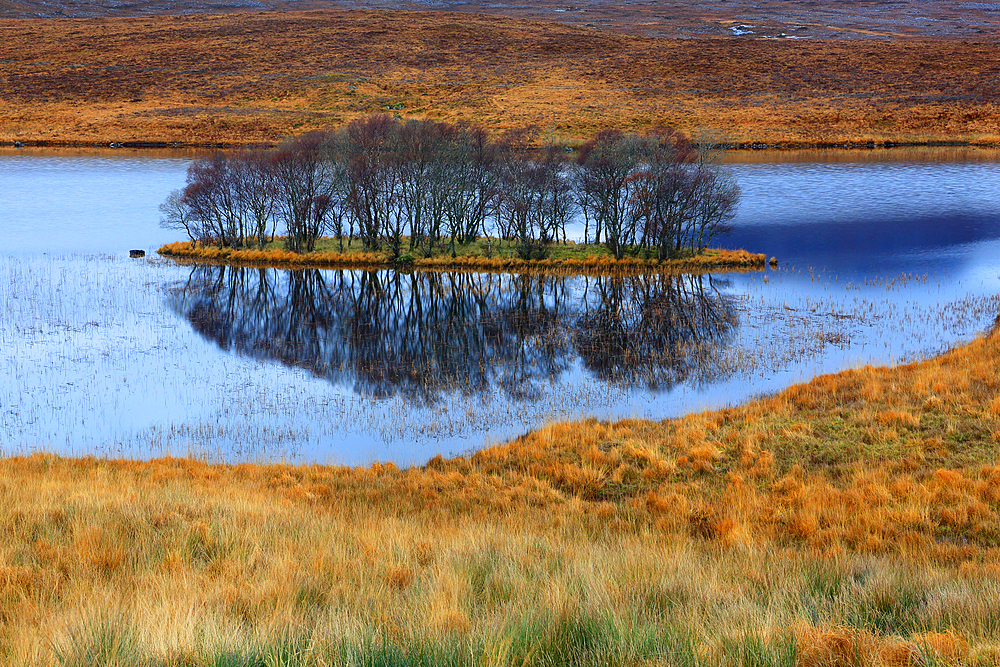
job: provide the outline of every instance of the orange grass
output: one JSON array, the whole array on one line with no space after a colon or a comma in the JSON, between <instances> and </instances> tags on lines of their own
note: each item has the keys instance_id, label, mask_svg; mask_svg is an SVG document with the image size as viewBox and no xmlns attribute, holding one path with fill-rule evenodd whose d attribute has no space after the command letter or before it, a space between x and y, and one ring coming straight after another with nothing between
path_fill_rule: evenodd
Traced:
<instances>
[{"instance_id":1,"label":"orange grass","mask_svg":"<svg viewBox=\"0 0 1000 667\"><path fill-rule=\"evenodd\" d=\"M1000 398L1000 331L934 358L894 368L863 368L823 377L743 406L665 421L555 423L509 443L402 471L389 463L356 468L274 465L211 465L192 460L108 461L39 455L0 460L0 647L8 664L53 664L55 654L76 655L93 643L95 623L125 629L131 652L160 664L212 664L206 656L294 637L303 654L290 664L333 664L322 652L331 646L437 642L470 657L463 664L549 664L554 646L541 640L571 622L615 629L591 639L608 654L582 653L574 664L614 664L995 665L1000 655L1000 417L994 407ZM688 662L628 651L665 627L686 637ZM791 645L792 662L751 662L750 652L775 650Z\"/></svg>"},{"instance_id":2,"label":"orange grass","mask_svg":"<svg viewBox=\"0 0 1000 667\"><path fill-rule=\"evenodd\" d=\"M706 139L790 145L951 142L1000 143L1000 109L996 97L998 43L987 34L982 42L951 40L803 40L665 39L493 16L431 12L358 12L298 12L55 20L0 20L0 103L0 141L67 143L158 142L188 144L238 144L270 142L390 109L408 117L476 122L496 132L533 123L557 138L585 141L602 129L642 130L667 125Z\"/></svg>"},{"instance_id":3,"label":"orange grass","mask_svg":"<svg viewBox=\"0 0 1000 667\"><path fill-rule=\"evenodd\" d=\"M698 255L679 259L663 260L628 257L617 259L609 255L591 255L579 258L561 257L538 260L526 260L514 257L488 257L470 254L453 257L447 254L431 257L415 257L402 264L393 260L385 253L363 252L316 251L302 254L278 248L239 250L202 245L196 242L187 241L166 244L157 251L160 255L176 259L244 266L261 266L281 268L411 268L425 270L479 270L517 273L528 272L565 272L595 274L630 272L707 272L723 268L746 269L763 269L767 256L740 250L709 249Z\"/></svg>"}]
</instances>

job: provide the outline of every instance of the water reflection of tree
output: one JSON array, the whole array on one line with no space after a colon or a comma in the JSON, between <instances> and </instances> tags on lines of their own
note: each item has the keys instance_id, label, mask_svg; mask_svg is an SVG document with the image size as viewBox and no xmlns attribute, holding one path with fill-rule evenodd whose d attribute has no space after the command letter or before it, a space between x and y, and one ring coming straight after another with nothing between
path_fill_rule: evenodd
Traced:
<instances>
[{"instance_id":1,"label":"water reflection of tree","mask_svg":"<svg viewBox=\"0 0 1000 667\"><path fill-rule=\"evenodd\" d=\"M708 278L667 276L581 278L459 273L413 273L345 271L283 271L198 265L171 296L173 308L191 322L196 331L225 349L283 362L373 397L399 396L430 403L446 393L483 394L498 386L512 399L531 400L539 396L544 384L569 372L578 356L586 369L605 381L637 384L662 389L692 377L705 382L718 373L718 364L711 363L712 354L727 342L738 322L733 307Z\"/></svg>"},{"instance_id":2,"label":"water reflection of tree","mask_svg":"<svg viewBox=\"0 0 1000 667\"><path fill-rule=\"evenodd\" d=\"M588 283L589 293L584 312L577 317L573 330L575 348L589 370L606 381L643 385L653 389L667 389L691 377L704 384L728 373L727 367L719 362L717 353L731 338L738 323L738 318L730 300L721 295L710 276L630 276L626 277L598 277Z\"/></svg>"}]
</instances>

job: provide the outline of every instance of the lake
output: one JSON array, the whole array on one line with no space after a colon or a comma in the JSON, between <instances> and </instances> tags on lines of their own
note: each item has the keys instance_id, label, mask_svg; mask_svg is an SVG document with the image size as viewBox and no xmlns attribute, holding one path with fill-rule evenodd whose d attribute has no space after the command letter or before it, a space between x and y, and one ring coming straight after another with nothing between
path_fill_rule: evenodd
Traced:
<instances>
[{"instance_id":1,"label":"lake","mask_svg":"<svg viewBox=\"0 0 1000 667\"><path fill-rule=\"evenodd\" d=\"M463 454L558 419L661 418L729 405L826 373L866 364L889 364L930 356L984 332L1000 310L1000 152L970 149L736 153L725 158L744 193L733 233L719 244L776 256L778 269L699 276L580 277L374 271L297 271L178 265L155 256L155 248L178 237L158 227L158 204L183 183L192 152L0 149L0 223L6 239L0 254L0 450L5 454L41 451L111 457L196 456L212 460L420 464L436 454ZM147 249L147 259L129 259L131 248Z\"/></svg>"}]
</instances>

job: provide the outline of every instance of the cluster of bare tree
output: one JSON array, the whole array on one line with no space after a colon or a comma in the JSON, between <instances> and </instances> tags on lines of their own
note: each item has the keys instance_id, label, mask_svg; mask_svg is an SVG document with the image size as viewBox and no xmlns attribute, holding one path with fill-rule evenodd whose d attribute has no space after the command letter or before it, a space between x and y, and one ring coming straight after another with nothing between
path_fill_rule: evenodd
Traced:
<instances>
[{"instance_id":1,"label":"cluster of bare tree","mask_svg":"<svg viewBox=\"0 0 1000 667\"><path fill-rule=\"evenodd\" d=\"M429 254L486 236L510 243L525 258L543 258L550 244L566 237L566 224L578 213L584 217L586 242L605 243L618 259L631 249L664 258L703 250L715 234L725 231L739 201L739 187L681 134L667 129L640 136L616 131L603 131L577 152L542 140L534 128L510 131L495 139L478 127L420 120L400 121L386 114L356 120L332 133L315 132L287 141L275 149L255 149L216 154L195 161L188 170L187 187L173 192L161 206L163 227L185 230L190 238L224 246L265 245L281 228L292 251L311 251L320 235L337 237L341 248L357 239L367 251L387 247L395 258L407 251Z\"/></svg>"}]
</instances>

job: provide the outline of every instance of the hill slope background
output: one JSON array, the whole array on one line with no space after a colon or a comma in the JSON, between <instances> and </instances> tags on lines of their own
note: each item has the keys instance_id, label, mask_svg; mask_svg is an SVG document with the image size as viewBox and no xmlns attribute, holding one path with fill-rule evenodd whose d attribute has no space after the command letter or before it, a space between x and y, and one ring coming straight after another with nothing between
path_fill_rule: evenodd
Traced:
<instances>
[{"instance_id":1,"label":"hill slope background","mask_svg":"<svg viewBox=\"0 0 1000 667\"><path fill-rule=\"evenodd\" d=\"M993 144L1000 139L1000 46L995 42L945 39L819 40L717 38L669 39L498 16L440 12L316 11L80 19L0 20L0 142L53 143L158 142L185 144L267 142L377 112L480 123L497 130L534 123L560 138L579 141L608 126L639 130L664 124L734 142L808 144L960 141Z\"/></svg>"}]
</instances>

